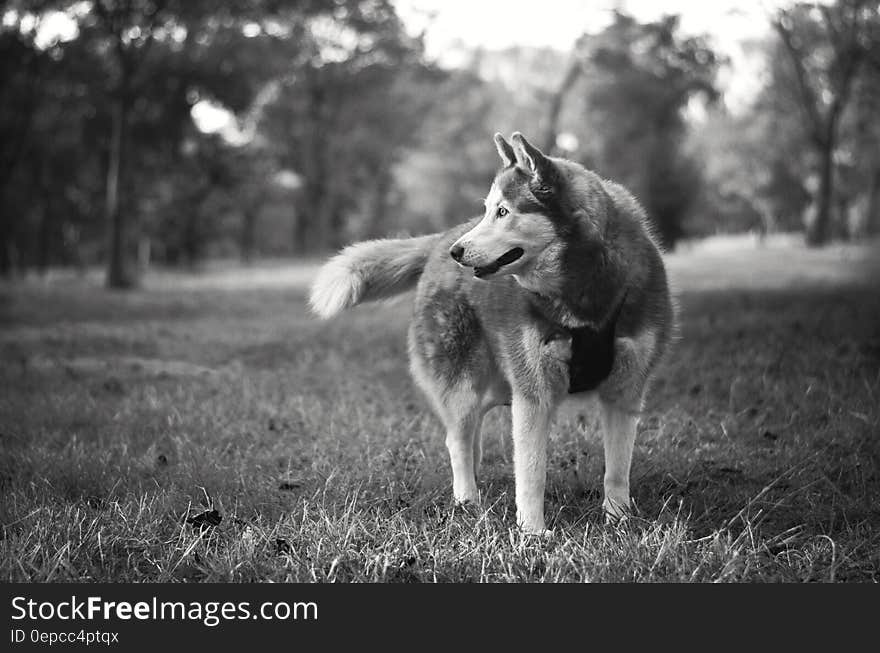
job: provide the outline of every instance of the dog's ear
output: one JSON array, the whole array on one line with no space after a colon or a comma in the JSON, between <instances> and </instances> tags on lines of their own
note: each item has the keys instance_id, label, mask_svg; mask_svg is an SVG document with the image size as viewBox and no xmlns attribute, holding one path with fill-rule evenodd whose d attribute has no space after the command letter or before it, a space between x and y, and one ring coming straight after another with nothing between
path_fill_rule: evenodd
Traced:
<instances>
[{"instance_id":1,"label":"dog's ear","mask_svg":"<svg viewBox=\"0 0 880 653\"><path fill-rule=\"evenodd\" d=\"M516 161L516 155L511 145L504 138L500 133L495 133L493 138L496 148L505 168L515 165Z\"/></svg>"},{"instance_id":2,"label":"dog's ear","mask_svg":"<svg viewBox=\"0 0 880 653\"><path fill-rule=\"evenodd\" d=\"M548 184L552 182L554 175L554 170L552 162L537 148L530 144L520 132L515 132L511 138L516 158L517 164L528 172L532 174L535 179L543 184Z\"/></svg>"}]
</instances>

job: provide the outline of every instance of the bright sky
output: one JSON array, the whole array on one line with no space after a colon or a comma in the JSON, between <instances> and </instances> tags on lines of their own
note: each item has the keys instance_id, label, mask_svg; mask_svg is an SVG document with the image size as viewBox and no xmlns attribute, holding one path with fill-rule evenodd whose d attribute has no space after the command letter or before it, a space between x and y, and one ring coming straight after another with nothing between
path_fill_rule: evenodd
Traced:
<instances>
[{"instance_id":1,"label":"bright sky","mask_svg":"<svg viewBox=\"0 0 880 653\"><path fill-rule=\"evenodd\" d=\"M780 0L455 0L394 0L398 12L411 32L420 34L424 29L428 54L442 63L454 65L462 46L494 50L516 45L531 46L549 46L567 52L582 33L599 31L610 23L615 8L623 10L642 20L653 20L664 14L680 14L682 31L692 34L704 33L710 36L716 49L731 58L731 66L719 82L726 88L728 104L735 108L747 102L759 86L760 62L747 56L742 47L743 41L766 35L769 29L768 18L775 8L787 3Z\"/></svg>"}]
</instances>

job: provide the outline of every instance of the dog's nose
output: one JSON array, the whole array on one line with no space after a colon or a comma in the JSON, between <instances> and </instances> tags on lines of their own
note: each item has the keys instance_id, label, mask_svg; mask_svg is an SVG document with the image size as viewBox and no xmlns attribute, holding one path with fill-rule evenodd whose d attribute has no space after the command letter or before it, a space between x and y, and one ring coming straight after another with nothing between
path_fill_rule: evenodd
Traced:
<instances>
[{"instance_id":1,"label":"dog's nose","mask_svg":"<svg viewBox=\"0 0 880 653\"><path fill-rule=\"evenodd\" d=\"M460 245L456 244L451 247L449 251L450 255L456 262L460 262L464 254L464 247Z\"/></svg>"}]
</instances>

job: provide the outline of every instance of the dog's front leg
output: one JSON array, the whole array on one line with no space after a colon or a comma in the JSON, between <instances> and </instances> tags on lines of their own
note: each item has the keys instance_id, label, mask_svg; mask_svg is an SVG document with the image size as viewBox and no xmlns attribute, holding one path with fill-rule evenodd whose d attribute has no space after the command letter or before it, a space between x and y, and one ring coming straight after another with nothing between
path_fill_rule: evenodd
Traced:
<instances>
[{"instance_id":1,"label":"dog's front leg","mask_svg":"<svg viewBox=\"0 0 880 653\"><path fill-rule=\"evenodd\" d=\"M643 404L646 382L656 344L656 336L649 330L636 338L621 338L615 342L615 363L611 375L599 389L602 416L605 465L603 508L608 519L614 521L624 518L630 511L630 471L640 412Z\"/></svg>"},{"instance_id":2,"label":"dog's front leg","mask_svg":"<svg viewBox=\"0 0 880 653\"><path fill-rule=\"evenodd\" d=\"M544 495L546 476L548 435L552 413L550 405L544 405L534 399L515 394L512 399L512 428L514 448L514 463L517 523L527 533L543 534L545 530L544 509Z\"/></svg>"}]
</instances>

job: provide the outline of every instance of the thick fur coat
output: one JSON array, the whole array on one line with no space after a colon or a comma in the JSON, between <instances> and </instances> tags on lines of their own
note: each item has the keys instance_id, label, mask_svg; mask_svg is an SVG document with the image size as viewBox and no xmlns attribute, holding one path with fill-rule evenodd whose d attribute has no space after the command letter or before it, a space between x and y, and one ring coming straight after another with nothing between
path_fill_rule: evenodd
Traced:
<instances>
[{"instance_id":1,"label":"thick fur coat","mask_svg":"<svg viewBox=\"0 0 880 653\"><path fill-rule=\"evenodd\" d=\"M648 382L673 333L675 315L661 254L644 211L625 188L601 178L574 162L546 156L517 133L510 144L498 134L494 138L503 166L489 189L484 215L443 233L408 239L370 241L349 246L322 268L313 286L310 303L317 314L327 318L360 302L391 296L416 286L414 310L408 337L412 373L446 427L456 501L479 502L476 480L481 456L480 424L486 411L498 405L511 405L518 523L528 532L545 532L543 501L549 427L557 406L562 400L597 394L602 415L606 470L604 509L613 520L624 517L630 508L629 481L633 444Z\"/></svg>"}]
</instances>

